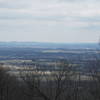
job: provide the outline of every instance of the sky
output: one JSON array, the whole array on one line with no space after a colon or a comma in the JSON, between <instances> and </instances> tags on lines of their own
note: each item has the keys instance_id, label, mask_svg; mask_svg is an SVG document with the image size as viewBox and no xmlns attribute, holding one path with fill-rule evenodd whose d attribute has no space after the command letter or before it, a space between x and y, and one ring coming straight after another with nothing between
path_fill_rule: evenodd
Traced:
<instances>
[{"instance_id":1,"label":"sky","mask_svg":"<svg viewBox=\"0 0 100 100\"><path fill-rule=\"evenodd\" d=\"M0 0L0 41L26 41L45 42L56 42L73 43L90 42L88 43L94 42L98 42L100 37L100 1L98 0Z\"/></svg>"}]
</instances>

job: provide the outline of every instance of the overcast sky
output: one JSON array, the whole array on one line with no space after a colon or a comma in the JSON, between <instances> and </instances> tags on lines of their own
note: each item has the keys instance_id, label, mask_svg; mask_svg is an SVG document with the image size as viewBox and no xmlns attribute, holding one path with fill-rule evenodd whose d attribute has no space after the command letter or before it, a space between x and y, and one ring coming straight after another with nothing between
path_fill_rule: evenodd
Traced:
<instances>
[{"instance_id":1,"label":"overcast sky","mask_svg":"<svg viewBox=\"0 0 100 100\"><path fill-rule=\"evenodd\" d=\"M38 41L45 42L91 42L98 42L100 35L100 4L99 0L0 0L0 41L35 41L40 42Z\"/></svg>"}]
</instances>

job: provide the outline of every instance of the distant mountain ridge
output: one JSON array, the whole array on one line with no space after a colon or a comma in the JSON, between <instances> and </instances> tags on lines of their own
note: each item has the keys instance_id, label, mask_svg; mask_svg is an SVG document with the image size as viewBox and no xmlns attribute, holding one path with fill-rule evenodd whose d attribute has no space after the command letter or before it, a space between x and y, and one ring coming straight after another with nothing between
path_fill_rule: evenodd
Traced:
<instances>
[{"instance_id":1,"label":"distant mountain ridge","mask_svg":"<svg viewBox=\"0 0 100 100\"><path fill-rule=\"evenodd\" d=\"M100 46L98 43L53 43L39 42L0 42L0 47L9 47L7 48L15 47L19 48L17 47L24 48L51 48L55 49L57 48L68 49L66 48L71 49L85 49L83 48L92 49L98 49Z\"/></svg>"}]
</instances>

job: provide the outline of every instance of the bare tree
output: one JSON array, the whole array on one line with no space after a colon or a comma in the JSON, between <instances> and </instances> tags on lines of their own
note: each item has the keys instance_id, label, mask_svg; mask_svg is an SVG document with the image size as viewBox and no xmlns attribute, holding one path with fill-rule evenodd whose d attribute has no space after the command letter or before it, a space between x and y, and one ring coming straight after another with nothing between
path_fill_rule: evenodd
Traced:
<instances>
[{"instance_id":1,"label":"bare tree","mask_svg":"<svg viewBox=\"0 0 100 100\"><path fill-rule=\"evenodd\" d=\"M34 100L35 97L36 98L41 98L45 100L66 100L69 87L69 83L68 83L70 79L70 77L69 76L73 73L70 70L71 65L70 67L69 64L64 62L60 62L57 66L57 68L50 72L48 71L40 71L42 70L37 68L30 71L21 71L21 78L25 84L27 88L26 90L28 91L24 91L26 95L31 96L33 98L32 100Z\"/></svg>"}]
</instances>

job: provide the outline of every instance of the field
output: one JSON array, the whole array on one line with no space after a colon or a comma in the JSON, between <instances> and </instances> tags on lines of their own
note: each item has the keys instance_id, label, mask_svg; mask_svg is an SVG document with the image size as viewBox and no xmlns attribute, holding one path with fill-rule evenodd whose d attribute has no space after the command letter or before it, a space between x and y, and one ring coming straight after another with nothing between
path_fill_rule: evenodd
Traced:
<instances>
[{"instance_id":1,"label":"field","mask_svg":"<svg viewBox=\"0 0 100 100\"><path fill-rule=\"evenodd\" d=\"M34 68L36 67L41 70L47 72L51 71L60 70L60 66L59 68L55 66L58 66L60 62L65 61L71 66L71 70L76 72L76 73L80 72L83 80L88 79L89 76L90 78L89 69L92 67L87 63L95 62L95 61L100 59L99 57L100 53L99 55L100 52L98 44L59 44L41 43L21 43L14 42L10 43L0 43L0 63L5 65L6 66L10 66L11 70L10 72L17 73L21 68L21 70L27 67ZM99 68L98 69L99 71Z\"/></svg>"}]
</instances>

